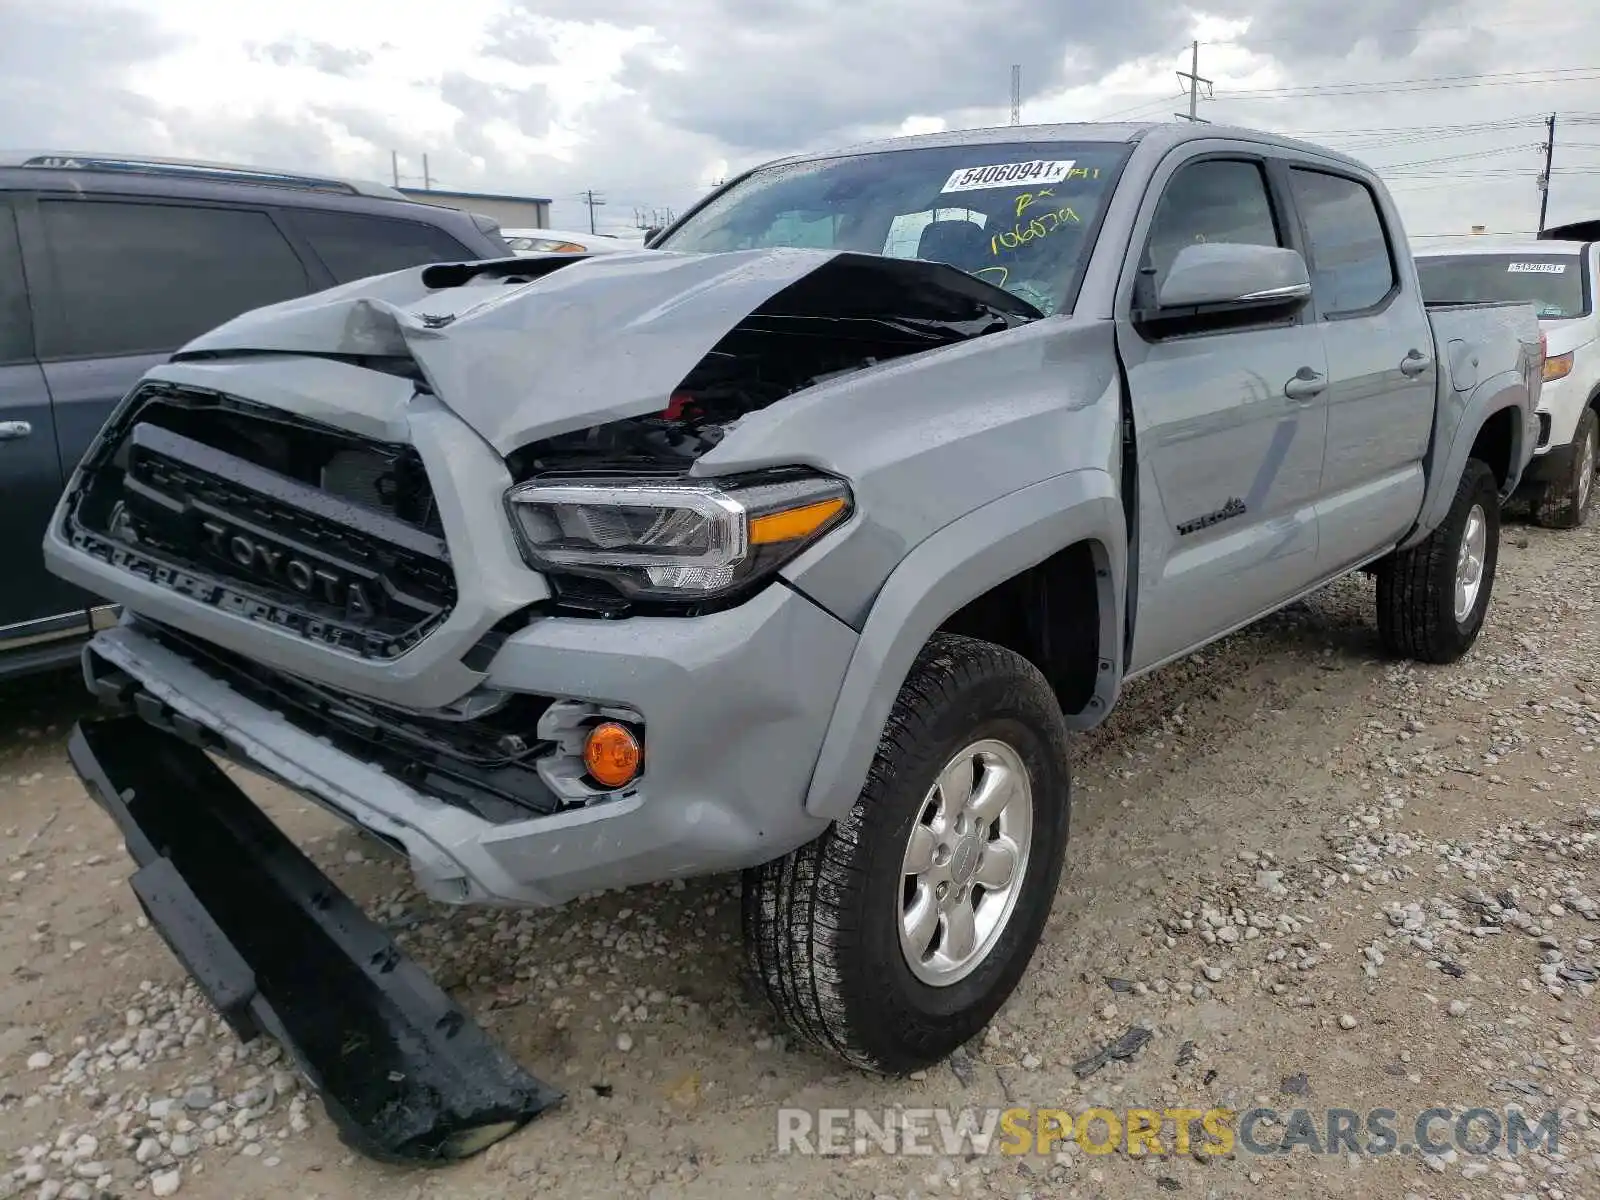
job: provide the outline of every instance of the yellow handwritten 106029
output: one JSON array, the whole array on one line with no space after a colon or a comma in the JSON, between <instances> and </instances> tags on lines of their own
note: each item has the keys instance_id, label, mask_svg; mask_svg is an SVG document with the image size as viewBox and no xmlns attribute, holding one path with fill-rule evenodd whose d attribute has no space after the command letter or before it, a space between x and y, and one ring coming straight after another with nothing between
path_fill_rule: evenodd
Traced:
<instances>
[{"instance_id":1,"label":"yellow handwritten 106029","mask_svg":"<svg viewBox=\"0 0 1600 1200\"><path fill-rule=\"evenodd\" d=\"M1071 207L1064 207L1058 210L1044 213L1030 220L1025 227L1020 222L1011 230L1001 232L991 237L991 253L997 255L1000 249L1015 249L1024 244L1053 232L1063 223L1078 224L1080 219Z\"/></svg>"}]
</instances>

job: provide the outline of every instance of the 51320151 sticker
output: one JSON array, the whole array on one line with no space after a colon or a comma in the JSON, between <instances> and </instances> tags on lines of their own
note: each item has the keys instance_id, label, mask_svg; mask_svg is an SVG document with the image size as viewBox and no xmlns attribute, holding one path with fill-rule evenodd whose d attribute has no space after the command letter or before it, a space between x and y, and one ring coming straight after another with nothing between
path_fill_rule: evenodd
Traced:
<instances>
[{"instance_id":1,"label":"51320151 sticker","mask_svg":"<svg viewBox=\"0 0 1600 1200\"><path fill-rule=\"evenodd\" d=\"M1021 162L985 165L956 169L949 177L940 192L945 193L992 188L1029 185L1046 185L1062 182L1074 166L1073 160L1032 160Z\"/></svg>"},{"instance_id":2,"label":"51320151 sticker","mask_svg":"<svg viewBox=\"0 0 1600 1200\"><path fill-rule=\"evenodd\" d=\"M1537 273L1564 274L1567 270L1565 263L1551 262L1513 262L1508 264L1507 271L1513 273Z\"/></svg>"}]
</instances>

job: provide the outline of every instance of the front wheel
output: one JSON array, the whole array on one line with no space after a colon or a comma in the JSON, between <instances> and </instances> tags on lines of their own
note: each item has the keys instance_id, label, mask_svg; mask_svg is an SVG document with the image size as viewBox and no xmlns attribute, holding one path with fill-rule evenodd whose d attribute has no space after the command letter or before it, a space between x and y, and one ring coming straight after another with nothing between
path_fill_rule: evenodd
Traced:
<instances>
[{"instance_id":1,"label":"front wheel","mask_svg":"<svg viewBox=\"0 0 1600 1200\"><path fill-rule=\"evenodd\" d=\"M1057 701L1041 673L1023 657L991 643L939 633L921 651L895 703L863 791L851 811L814 842L745 874L743 896L746 953L753 974L783 1022L807 1040L867 1070L901 1074L934 1064L980 1032L1014 989L1039 942L1058 883L1069 825L1067 734Z\"/></svg>"},{"instance_id":2,"label":"front wheel","mask_svg":"<svg viewBox=\"0 0 1600 1200\"><path fill-rule=\"evenodd\" d=\"M1473 646L1485 618L1496 571L1500 526L1500 508L1497 482L1491 468L1480 460L1468 459L1445 520L1419 544L1381 560L1377 573L1377 610L1380 638L1388 653L1440 665L1458 660Z\"/></svg>"}]
</instances>

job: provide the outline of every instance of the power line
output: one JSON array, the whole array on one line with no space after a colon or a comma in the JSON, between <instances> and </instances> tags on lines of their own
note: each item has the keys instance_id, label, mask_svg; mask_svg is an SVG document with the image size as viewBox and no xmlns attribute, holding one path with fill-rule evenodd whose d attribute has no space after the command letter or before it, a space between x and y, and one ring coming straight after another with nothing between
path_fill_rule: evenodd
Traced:
<instances>
[{"instance_id":1,"label":"power line","mask_svg":"<svg viewBox=\"0 0 1600 1200\"><path fill-rule=\"evenodd\" d=\"M1539 148L1523 145L1488 149L1387 165L1375 168L1384 171L1401 171L1450 163L1480 159L1532 148Z\"/></svg>"},{"instance_id":2,"label":"power line","mask_svg":"<svg viewBox=\"0 0 1600 1200\"><path fill-rule=\"evenodd\" d=\"M1142 115L1153 115L1154 110L1163 108L1174 99L1182 98L1184 91L1171 95L1166 95L1153 100L1147 100L1135 105L1100 115L1094 119L1100 121L1106 121L1118 119L1132 119Z\"/></svg>"},{"instance_id":3,"label":"power line","mask_svg":"<svg viewBox=\"0 0 1600 1200\"><path fill-rule=\"evenodd\" d=\"M1600 78L1600 67L1559 67L1525 71L1425 77L1378 81L1224 90L1219 100L1282 99L1322 96L1339 96L1396 92L1439 90L1468 87L1591 82Z\"/></svg>"}]
</instances>

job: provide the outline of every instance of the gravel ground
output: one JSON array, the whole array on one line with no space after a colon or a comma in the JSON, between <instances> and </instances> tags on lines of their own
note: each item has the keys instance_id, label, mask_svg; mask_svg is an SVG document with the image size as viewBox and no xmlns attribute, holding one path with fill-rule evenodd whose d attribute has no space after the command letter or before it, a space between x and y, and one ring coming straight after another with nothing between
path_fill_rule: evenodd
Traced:
<instances>
[{"instance_id":1,"label":"gravel ground","mask_svg":"<svg viewBox=\"0 0 1600 1200\"><path fill-rule=\"evenodd\" d=\"M0 1194L67 1200L143 1195L215 1198L594 1196L1015 1197L1256 1196L1600 1198L1600 949L1600 798L1589 781L1600 733L1600 621L1589 588L1597 533L1552 533L1510 525L1486 633L1466 662L1434 670L1379 659L1370 583L1358 578L1131 687L1108 726L1078 741L1073 845L1046 939L1017 994L980 1041L924 1077L891 1082L862 1076L788 1043L739 983L737 883L726 878L598 896L557 910L522 914L447 911L420 900L381 850L273 787L250 785L281 823L525 1064L568 1091L567 1103L473 1161L424 1173L377 1166L350 1154L272 1045L239 1046L139 917L116 834L70 774L63 737L85 705L73 678L0 690L0 859L0 1172ZM1562 1111L1559 1149L1517 1156L1089 1154L1070 1143L1057 1155L778 1155L777 1108L990 1106L1395 1109L1405 1121L1428 1106L1506 1108ZM1119 1039L1126 1056L1089 1071L1082 1060Z\"/></svg>"}]
</instances>

